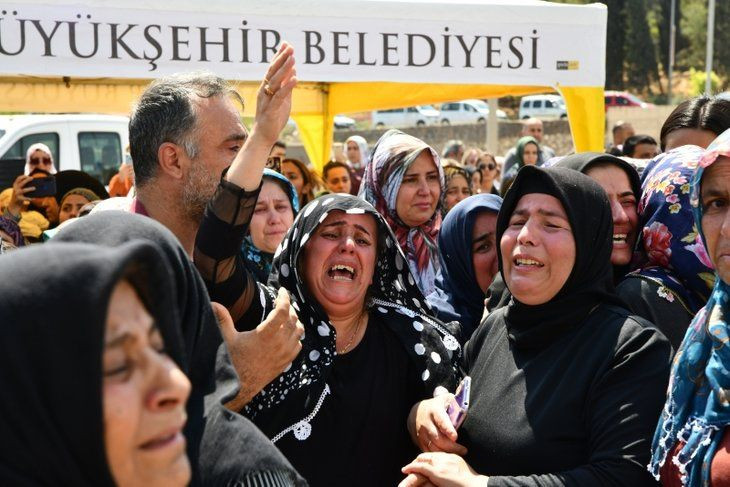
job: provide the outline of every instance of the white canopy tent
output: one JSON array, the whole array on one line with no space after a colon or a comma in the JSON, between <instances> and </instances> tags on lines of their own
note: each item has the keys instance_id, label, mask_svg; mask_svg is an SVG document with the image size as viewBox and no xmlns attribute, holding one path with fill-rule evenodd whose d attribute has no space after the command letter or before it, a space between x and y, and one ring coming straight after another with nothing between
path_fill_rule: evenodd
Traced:
<instances>
[{"instance_id":1,"label":"white canopy tent","mask_svg":"<svg viewBox=\"0 0 730 487\"><path fill-rule=\"evenodd\" d=\"M125 1L123 9L110 0L88 1L73 5L57 0L39 2L22 0L0 6L0 111L93 111L125 113L150 79L174 73L206 69L235 82L247 103L246 113L254 113L255 92L278 42L285 39L294 45L300 82L294 94L293 115L311 160L318 166L329 156L334 114L472 98L480 98L558 90L565 96L576 150L601 150L603 142L604 122L603 94L605 53L606 7L600 3L584 6L549 3L537 0L452 1L414 0L278 0L235 2L231 0Z\"/></svg>"}]
</instances>

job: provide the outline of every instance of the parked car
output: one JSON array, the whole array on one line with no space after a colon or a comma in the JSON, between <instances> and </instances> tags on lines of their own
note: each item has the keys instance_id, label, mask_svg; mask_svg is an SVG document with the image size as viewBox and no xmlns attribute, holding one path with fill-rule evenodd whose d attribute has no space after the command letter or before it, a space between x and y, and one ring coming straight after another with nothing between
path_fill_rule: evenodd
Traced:
<instances>
[{"instance_id":1,"label":"parked car","mask_svg":"<svg viewBox=\"0 0 730 487\"><path fill-rule=\"evenodd\" d=\"M412 107L372 111L372 125L376 128L407 126L418 126L433 125L439 123L439 111L430 105L423 105Z\"/></svg>"},{"instance_id":2,"label":"parked car","mask_svg":"<svg viewBox=\"0 0 730 487\"><path fill-rule=\"evenodd\" d=\"M58 170L74 169L83 171L93 176L106 185L118 169L123 157L124 149L129 145L127 117L95 114L65 114L61 115L20 115L0 116L0 189L11 186L15 178L23 172L27 148L39 141L47 145L53 154L55 165Z\"/></svg>"},{"instance_id":3,"label":"parked car","mask_svg":"<svg viewBox=\"0 0 730 487\"><path fill-rule=\"evenodd\" d=\"M334 115L334 127L337 129L352 129L356 126L356 121L349 117L341 115Z\"/></svg>"},{"instance_id":4,"label":"parked car","mask_svg":"<svg viewBox=\"0 0 730 487\"><path fill-rule=\"evenodd\" d=\"M546 94L542 95L537 95L523 96L520 102L519 115L519 119L536 118L544 119L557 118L567 118L567 110L565 102L561 96L552 94Z\"/></svg>"},{"instance_id":5,"label":"parked car","mask_svg":"<svg viewBox=\"0 0 730 487\"><path fill-rule=\"evenodd\" d=\"M469 99L456 102L445 103L441 105L441 110L440 117L441 123L446 125L450 124L479 123L485 123L489 114L489 107L487 103L482 100L476 99ZM507 116L503 110L497 110L497 118L506 120Z\"/></svg>"},{"instance_id":6,"label":"parked car","mask_svg":"<svg viewBox=\"0 0 730 487\"><path fill-rule=\"evenodd\" d=\"M632 94L624 91L605 91L604 95L606 110L610 107L630 107L651 108L656 105L645 102Z\"/></svg>"}]
</instances>

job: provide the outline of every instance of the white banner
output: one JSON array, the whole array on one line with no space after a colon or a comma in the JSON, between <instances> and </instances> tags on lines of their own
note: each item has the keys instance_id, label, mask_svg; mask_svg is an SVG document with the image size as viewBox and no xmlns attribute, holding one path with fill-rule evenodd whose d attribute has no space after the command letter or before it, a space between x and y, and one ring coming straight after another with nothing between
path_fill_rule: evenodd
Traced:
<instances>
[{"instance_id":1,"label":"white banner","mask_svg":"<svg viewBox=\"0 0 730 487\"><path fill-rule=\"evenodd\" d=\"M403 19L330 16L325 12L312 12L310 16L272 15L246 14L247 2L234 3L236 12L217 13L110 8L106 7L0 3L0 74L83 77L154 78L174 73L205 69L232 80L260 80L279 42L286 40L294 45L298 76L303 81L379 81L521 85L604 86L606 10L589 6L595 13L589 22L572 23L564 8L551 17L543 15L553 7L513 6L525 10L501 19L490 10L490 5L483 5L483 17L441 21L418 17L418 10L429 6L414 4L413 15Z\"/></svg>"}]
</instances>

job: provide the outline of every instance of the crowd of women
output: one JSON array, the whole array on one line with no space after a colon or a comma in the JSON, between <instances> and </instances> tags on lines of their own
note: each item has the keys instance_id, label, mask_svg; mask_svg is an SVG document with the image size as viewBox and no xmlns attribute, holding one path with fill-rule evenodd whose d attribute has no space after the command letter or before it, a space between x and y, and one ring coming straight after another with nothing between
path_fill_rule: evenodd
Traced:
<instances>
[{"instance_id":1,"label":"crowd of women","mask_svg":"<svg viewBox=\"0 0 730 487\"><path fill-rule=\"evenodd\" d=\"M662 128L662 152L639 173L631 162L605 153L579 153L537 164L538 141L525 136L516 147L518 162L500 179L496 159L480 151L465 156L469 164L443 159L423 141L397 130L387 131L369 152L365 139L350 138L346 152L353 165L327 167L348 190L314 194L316 180L301 162L286 158L279 168L260 156L259 146L271 147L287 119L296 77L291 46L281 46L260 89L254 130L221 177L198 230L192 262L169 229L149 217L98 208L49 234L44 245L27 245L20 227L31 224L30 205L72 214L103 196L72 173L59 201L34 201L24 188L36 175L54 172L50 151L40 145L29 148L27 172L7 195L0 233L8 246L25 247L0 258L0 382L6 395L0 403L0 479L3 485L325 485L480 486L648 485L730 486L730 373L728 321L730 281L730 103L705 97L679 104ZM298 352L265 387L244 398L230 345L239 333L276 333L263 324L275 322ZM458 387L469 388L468 405L454 395ZM452 412L466 408L464 422Z\"/></svg>"}]
</instances>

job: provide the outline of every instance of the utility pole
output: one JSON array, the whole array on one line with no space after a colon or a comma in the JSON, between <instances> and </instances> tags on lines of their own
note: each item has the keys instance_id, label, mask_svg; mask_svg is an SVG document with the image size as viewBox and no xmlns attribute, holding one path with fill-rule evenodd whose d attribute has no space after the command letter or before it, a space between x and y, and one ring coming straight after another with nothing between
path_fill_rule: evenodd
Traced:
<instances>
[{"instance_id":1,"label":"utility pole","mask_svg":"<svg viewBox=\"0 0 730 487\"><path fill-rule=\"evenodd\" d=\"M488 151L492 154L497 154L499 146L498 131L498 117L497 119L498 102L498 98L489 98L488 101L489 111L486 129L486 146Z\"/></svg>"},{"instance_id":2,"label":"utility pole","mask_svg":"<svg viewBox=\"0 0 730 487\"><path fill-rule=\"evenodd\" d=\"M713 59L714 45L715 8L715 0L708 0L708 12L707 35L706 69L705 95L710 96L712 95L711 90L711 76Z\"/></svg>"},{"instance_id":3,"label":"utility pole","mask_svg":"<svg viewBox=\"0 0 730 487\"><path fill-rule=\"evenodd\" d=\"M675 23L676 11L676 0L671 0L670 17L669 42L668 71L667 72L668 79L667 98L667 102L670 106L672 103L672 84L673 70L675 59L675 45L676 27Z\"/></svg>"}]
</instances>

